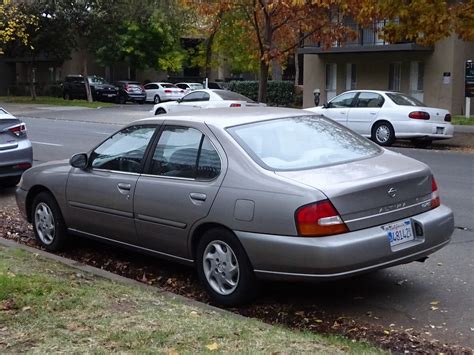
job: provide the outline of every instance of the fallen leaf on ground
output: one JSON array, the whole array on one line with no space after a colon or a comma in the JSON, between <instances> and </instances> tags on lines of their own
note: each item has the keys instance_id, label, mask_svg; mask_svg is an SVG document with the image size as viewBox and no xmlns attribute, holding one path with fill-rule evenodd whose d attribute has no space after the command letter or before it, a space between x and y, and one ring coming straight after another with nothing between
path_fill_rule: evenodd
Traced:
<instances>
[{"instance_id":1,"label":"fallen leaf on ground","mask_svg":"<svg viewBox=\"0 0 474 355\"><path fill-rule=\"evenodd\" d=\"M214 343L206 345L206 348L212 351L215 350L217 350L219 347L217 343Z\"/></svg>"}]
</instances>

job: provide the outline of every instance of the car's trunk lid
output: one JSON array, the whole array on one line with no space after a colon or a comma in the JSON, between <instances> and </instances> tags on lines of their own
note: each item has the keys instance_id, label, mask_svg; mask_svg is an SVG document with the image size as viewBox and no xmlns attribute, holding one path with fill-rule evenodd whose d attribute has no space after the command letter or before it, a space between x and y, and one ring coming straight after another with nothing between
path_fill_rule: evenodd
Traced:
<instances>
[{"instance_id":1,"label":"car's trunk lid","mask_svg":"<svg viewBox=\"0 0 474 355\"><path fill-rule=\"evenodd\" d=\"M396 153L386 151L382 154L372 158L343 164L302 171L275 172L279 175L316 188L325 194L336 208L351 231L382 224L414 215L430 209L431 187L432 178L430 169L424 164Z\"/></svg>"},{"instance_id":2,"label":"car's trunk lid","mask_svg":"<svg viewBox=\"0 0 474 355\"><path fill-rule=\"evenodd\" d=\"M449 112L449 111L442 109L438 108L424 107L417 107L412 110L413 111L418 111L427 112L430 116L428 122L435 123L445 123L445 116L450 113Z\"/></svg>"}]
</instances>

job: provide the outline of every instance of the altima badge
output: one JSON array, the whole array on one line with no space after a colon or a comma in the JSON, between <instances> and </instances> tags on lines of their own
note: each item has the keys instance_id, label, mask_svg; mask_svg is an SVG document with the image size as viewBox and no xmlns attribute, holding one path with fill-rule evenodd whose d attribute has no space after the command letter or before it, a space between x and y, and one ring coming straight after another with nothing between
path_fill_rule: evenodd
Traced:
<instances>
[{"instance_id":1,"label":"altima badge","mask_svg":"<svg viewBox=\"0 0 474 355\"><path fill-rule=\"evenodd\" d=\"M398 190L392 187L387 191L387 192L390 197L394 198L396 195L398 191Z\"/></svg>"}]
</instances>

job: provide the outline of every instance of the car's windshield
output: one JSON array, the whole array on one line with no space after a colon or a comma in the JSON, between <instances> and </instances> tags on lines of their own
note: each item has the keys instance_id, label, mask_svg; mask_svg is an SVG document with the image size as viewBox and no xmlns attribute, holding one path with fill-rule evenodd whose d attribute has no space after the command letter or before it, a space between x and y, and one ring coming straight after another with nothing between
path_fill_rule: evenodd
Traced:
<instances>
[{"instance_id":1,"label":"car's windshield","mask_svg":"<svg viewBox=\"0 0 474 355\"><path fill-rule=\"evenodd\" d=\"M107 82L104 78L95 76L93 77L88 77L88 80L90 84L107 84Z\"/></svg>"},{"instance_id":2,"label":"car's windshield","mask_svg":"<svg viewBox=\"0 0 474 355\"><path fill-rule=\"evenodd\" d=\"M249 102L250 103L254 103L254 101L249 98L245 96L229 90L215 90L214 92L224 100L232 100Z\"/></svg>"},{"instance_id":3,"label":"car's windshield","mask_svg":"<svg viewBox=\"0 0 474 355\"><path fill-rule=\"evenodd\" d=\"M426 105L417 99L407 95L399 93L386 93L386 94L395 104L405 106L419 106L426 107Z\"/></svg>"},{"instance_id":4,"label":"car's windshield","mask_svg":"<svg viewBox=\"0 0 474 355\"><path fill-rule=\"evenodd\" d=\"M380 148L368 140L332 121L318 116L300 116L296 117L283 118L241 125L228 128L228 131L252 158L260 165L269 170L302 170L343 163L366 158L373 156L381 152Z\"/></svg>"},{"instance_id":5,"label":"car's windshield","mask_svg":"<svg viewBox=\"0 0 474 355\"><path fill-rule=\"evenodd\" d=\"M189 87L192 88L193 90L202 89L205 87L202 84L196 83L191 83L190 82Z\"/></svg>"},{"instance_id":6,"label":"car's windshield","mask_svg":"<svg viewBox=\"0 0 474 355\"><path fill-rule=\"evenodd\" d=\"M164 88L178 88L176 85L167 83L163 83L160 85Z\"/></svg>"}]
</instances>

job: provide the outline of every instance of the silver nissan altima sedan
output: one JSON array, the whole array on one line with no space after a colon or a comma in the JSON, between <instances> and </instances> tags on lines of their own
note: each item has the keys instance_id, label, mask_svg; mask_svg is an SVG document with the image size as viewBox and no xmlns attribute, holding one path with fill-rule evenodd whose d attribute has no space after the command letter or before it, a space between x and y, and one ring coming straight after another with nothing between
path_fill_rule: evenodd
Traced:
<instances>
[{"instance_id":1,"label":"silver nissan altima sedan","mask_svg":"<svg viewBox=\"0 0 474 355\"><path fill-rule=\"evenodd\" d=\"M117 132L89 152L74 155L69 161L52 162L36 166L25 172L17 192L18 207L33 225L37 241L48 250L56 250L64 246L73 235L89 237L132 248L195 266L202 284L214 301L226 305L235 305L250 301L256 294L259 279L314 280L334 279L419 260L448 244L454 227L453 215L450 209L441 204L438 189L431 170L425 164L382 148L333 121L301 110L261 107L255 108L204 110L136 121Z\"/></svg>"}]
</instances>

